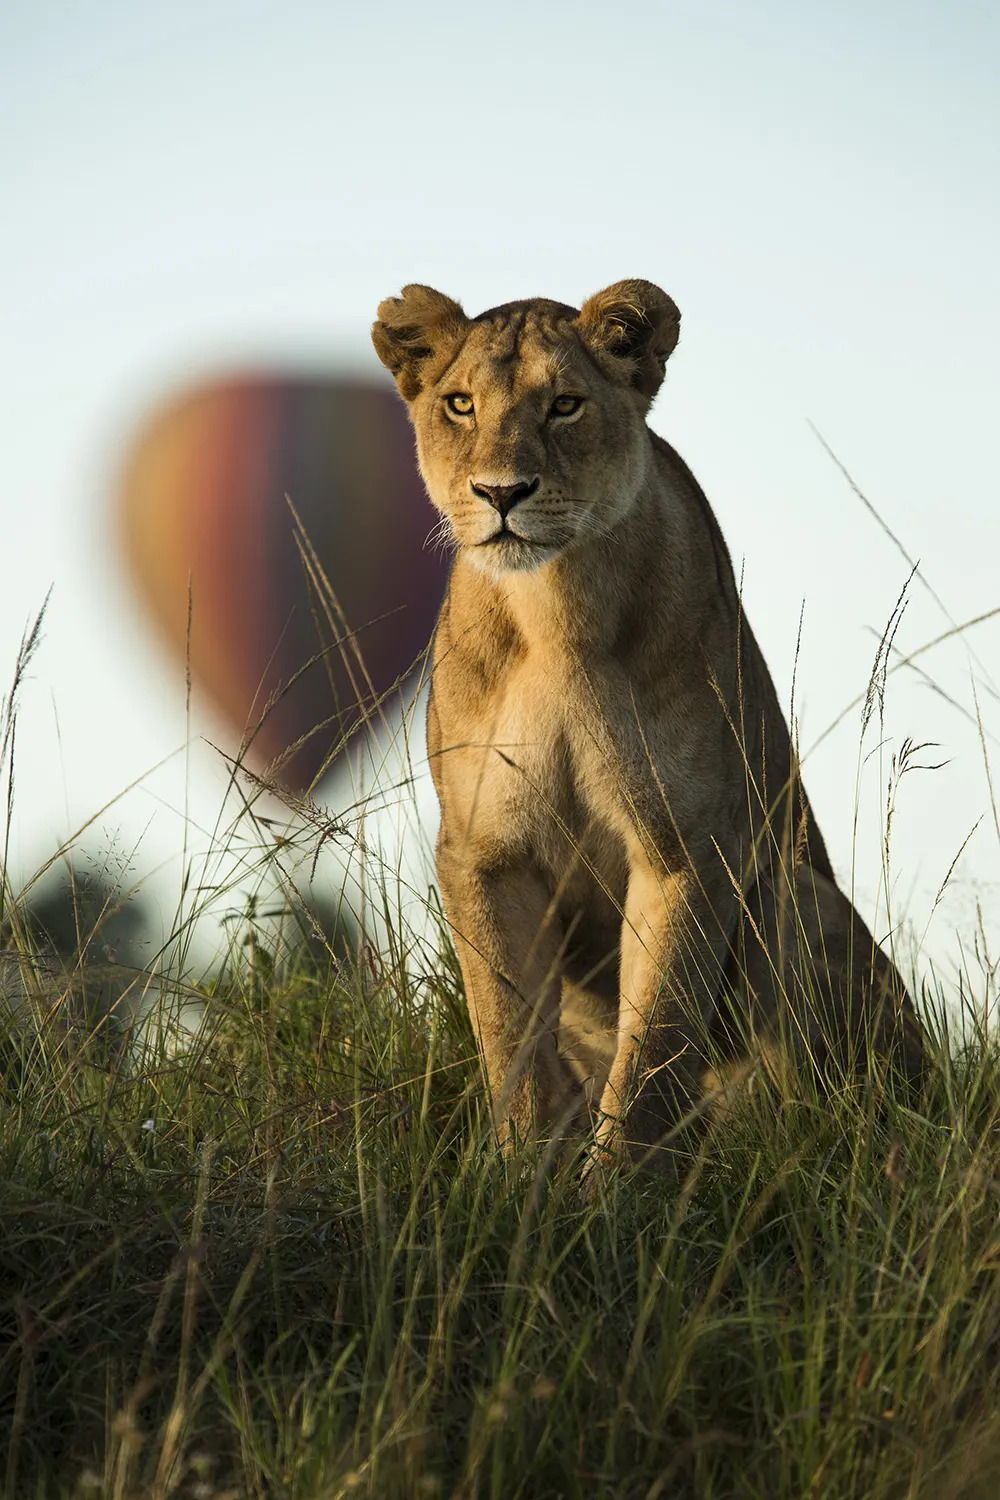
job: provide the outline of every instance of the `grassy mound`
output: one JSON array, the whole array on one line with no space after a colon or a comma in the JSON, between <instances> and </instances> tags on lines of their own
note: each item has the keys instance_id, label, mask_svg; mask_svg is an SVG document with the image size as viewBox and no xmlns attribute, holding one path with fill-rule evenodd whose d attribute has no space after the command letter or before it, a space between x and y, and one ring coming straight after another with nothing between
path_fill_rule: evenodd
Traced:
<instances>
[{"instance_id":1,"label":"grassy mound","mask_svg":"<svg viewBox=\"0 0 1000 1500\"><path fill-rule=\"evenodd\" d=\"M277 964L259 947L214 982L198 1039L179 1054L163 1032L130 1049L62 1021L63 1001L6 1044L0 1114L0 1461L5 1495L252 1497L644 1497L993 1497L1000 1473L1000 1055L981 1030L939 1039L935 1075L923 1101L828 1099L757 1085L707 1134L681 1181L620 1179L589 1205L580 1200L578 1161L496 1156L452 954L443 940L439 952Z\"/></svg>"}]
</instances>

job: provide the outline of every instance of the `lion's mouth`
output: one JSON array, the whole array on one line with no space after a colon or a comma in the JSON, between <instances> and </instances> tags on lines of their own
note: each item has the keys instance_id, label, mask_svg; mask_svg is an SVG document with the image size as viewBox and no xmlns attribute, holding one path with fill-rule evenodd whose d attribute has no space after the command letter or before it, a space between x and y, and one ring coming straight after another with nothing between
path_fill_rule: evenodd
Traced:
<instances>
[{"instance_id":1,"label":"lion's mouth","mask_svg":"<svg viewBox=\"0 0 1000 1500\"><path fill-rule=\"evenodd\" d=\"M529 537L505 525L486 538L470 546L468 550L480 559L483 567L492 574L498 571L502 573L532 571L549 561L561 551L561 547L551 541Z\"/></svg>"},{"instance_id":2,"label":"lion's mouth","mask_svg":"<svg viewBox=\"0 0 1000 1500\"><path fill-rule=\"evenodd\" d=\"M524 545L532 545L529 539L516 532L505 530L501 530L483 541L478 545L488 547L512 543Z\"/></svg>"},{"instance_id":3,"label":"lion's mouth","mask_svg":"<svg viewBox=\"0 0 1000 1500\"><path fill-rule=\"evenodd\" d=\"M540 544L504 525L489 537L477 544L481 547L493 547L506 544L511 544L532 547Z\"/></svg>"}]
</instances>

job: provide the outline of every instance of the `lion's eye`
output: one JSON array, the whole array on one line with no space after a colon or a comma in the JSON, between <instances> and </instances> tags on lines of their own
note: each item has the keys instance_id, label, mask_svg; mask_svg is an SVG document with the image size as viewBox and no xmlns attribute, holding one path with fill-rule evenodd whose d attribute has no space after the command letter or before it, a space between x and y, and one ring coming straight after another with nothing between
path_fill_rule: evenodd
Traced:
<instances>
[{"instance_id":1,"label":"lion's eye","mask_svg":"<svg viewBox=\"0 0 1000 1500\"><path fill-rule=\"evenodd\" d=\"M576 414L582 406L585 398L573 395L562 395L555 398L550 408L550 416L559 417L568 417Z\"/></svg>"},{"instance_id":2,"label":"lion's eye","mask_svg":"<svg viewBox=\"0 0 1000 1500\"><path fill-rule=\"evenodd\" d=\"M474 410L474 404L470 395L463 393L453 393L445 397L445 403L450 413L459 417L466 417L472 415Z\"/></svg>"}]
</instances>

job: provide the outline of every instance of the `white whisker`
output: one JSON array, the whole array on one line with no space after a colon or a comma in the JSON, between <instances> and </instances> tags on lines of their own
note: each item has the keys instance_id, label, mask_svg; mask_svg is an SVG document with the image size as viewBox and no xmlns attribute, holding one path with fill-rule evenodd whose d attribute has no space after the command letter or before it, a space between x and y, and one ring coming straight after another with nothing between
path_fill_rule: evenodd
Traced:
<instances>
[{"instance_id":1,"label":"white whisker","mask_svg":"<svg viewBox=\"0 0 1000 1500\"><path fill-rule=\"evenodd\" d=\"M454 550L458 545L450 522L447 517L441 517L430 530L425 538L421 550L430 550L438 552L446 552Z\"/></svg>"}]
</instances>

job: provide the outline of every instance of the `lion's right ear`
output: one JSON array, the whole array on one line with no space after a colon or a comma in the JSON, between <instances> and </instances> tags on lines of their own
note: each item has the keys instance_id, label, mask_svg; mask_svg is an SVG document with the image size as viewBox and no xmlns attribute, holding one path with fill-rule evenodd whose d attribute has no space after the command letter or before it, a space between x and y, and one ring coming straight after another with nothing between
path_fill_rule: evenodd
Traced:
<instances>
[{"instance_id":1,"label":"lion's right ear","mask_svg":"<svg viewBox=\"0 0 1000 1500\"><path fill-rule=\"evenodd\" d=\"M638 278L619 282L594 295L583 304L578 320L580 331L595 356L627 371L629 382L650 402L655 395L664 377L666 362L678 342L680 326L680 313L672 298L655 284Z\"/></svg>"},{"instance_id":2,"label":"lion's right ear","mask_svg":"<svg viewBox=\"0 0 1000 1500\"><path fill-rule=\"evenodd\" d=\"M469 321L457 302L432 288L417 284L404 286L401 297L385 299L379 306L377 320L372 327L372 339L378 357L393 375L404 398L410 401L418 394L422 384L421 367L438 349L444 341L457 342Z\"/></svg>"}]
</instances>

